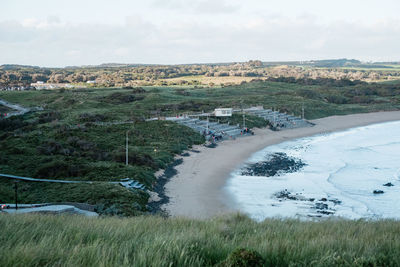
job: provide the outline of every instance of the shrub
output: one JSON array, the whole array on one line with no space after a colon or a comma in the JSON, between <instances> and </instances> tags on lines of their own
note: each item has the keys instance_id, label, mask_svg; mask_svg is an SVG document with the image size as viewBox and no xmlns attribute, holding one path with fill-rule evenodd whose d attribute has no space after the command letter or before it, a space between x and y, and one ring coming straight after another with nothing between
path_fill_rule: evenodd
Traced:
<instances>
[{"instance_id":1,"label":"shrub","mask_svg":"<svg viewBox=\"0 0 400 267\"><path fill-rule=\"evenodd\" d=\"M146 93L146 89L145 91L142 87L135 87L137 88L133 88L132 92L133 94L137 94Z\"/></svg>"},{"instance_id":2,"label":"shrub","mask_svg":"<svg viewBox=\"0 0 400 267\"><path fill-rule=\"evenodd\" d=\"M128 162L133 165L148 166L154 169L157 169L158 167L157 163L154 160L150 155L146 154L144 154L130 153L128 157ZM125 151L119 150L113 152L113 157L114 161L122 163L125 163L126 159L126 156Z\"/></svg>"},{"instance_id":3,"label":"shrub","mask_svg":"<svg viewBox=\"0 0 400 267\"><path fill-rule=\"evenodd\" d=\"M12 131L23 127L27 125L27 123L23 121L24 120L20 117L10 117L12 118L4 119L0 119L0 130L3 131Z\"/></svg>"},{"instance_id":4,"label":"shrub","mask_svg":"<svg viewBox=\"0 0 400 267\"><path fill-rule=\"evenodd\" d=\"M69 164L64 161L59 160L55 160L43 165L43 166L38 169L35 176L39 178L43 178L47 179L56 178L77 177L84 176L89 171L86 166L81 165Z\"/></svg>"},{"instance_id":5,"label":"shrub","mask_svg":"<svg viewBox=\"0 0 400 267\"><path fill-rule=\"evenodd\" d=\"M87 113L83 113L79 115L79 120L83 122L98 122L105 121L107 118L107 116L102 114L95 114Z\"/></svg>"},{"instance_id":6,"label":"shrub","mask_svg":"<svg viewBox=\"0 0 400 267\"><path fill-rule=\"evenodd\" d=\"M48 123L57 120L61 119L61 116L59 112L53 111L48 111L50 112L45 112L40 114L39 117L39 123Z\"/></svg>"},{"instance_id":7,"label":"shrub","mask_svg":"<svg viewBox=\"0 0 400 267\"><path fill-rule=\"evenodd\" d=\"M348 99L346 97L338 95L331 95L326 98L326 99L329 103L340 104L346 104L348 103Z\"/></svg>"},{"instance_id":8,"label":"shrub","mask_svg":"<svg viewBox=\"0 0 400 267\"><path fill-rule=\"evenodd\" d=\"M220 266L239 267L254 267L263 266L264 264L264 260L258 252L253 250L241 248L239 248L232 252L228 257Z\"/></svg>"},{"instance_id":9,"label":"shrub","mask_svg":"<svg viewBox=\"0 0 400 267\"><path fill-rule=\"evenodd\" d=\"M322 97L319 93L313 90L307 89L301 89L298 94L303 97L305 98L314 99L321 99Z\"/></svg>"},{"instance_id":10,"label":"shrub","mask_svg":"<svg viewBox=\"0 0 400 267\"><path fill-rule=\"evenodd\" d=\"M143 100L144 98L144 96L140 96L131 94L128 94L117 92L102 98L102 101L105 102L113 104L117 104L130 103L136 101Z\"/></svg>"},{"instance_id":11,"label":"shrub","mask_svg":"<svg viewBox=\"0 0 400 267\"><path fill-rule=\"evenodd\" d=\"M48 140L48 141L44 143L37 147L37 149L41 154L48 155L53 155L58 154L69 155L73 152L72 151L63 147L63 145L58 142L57 142L54 140Z\"/></svg>"}]
</instances>

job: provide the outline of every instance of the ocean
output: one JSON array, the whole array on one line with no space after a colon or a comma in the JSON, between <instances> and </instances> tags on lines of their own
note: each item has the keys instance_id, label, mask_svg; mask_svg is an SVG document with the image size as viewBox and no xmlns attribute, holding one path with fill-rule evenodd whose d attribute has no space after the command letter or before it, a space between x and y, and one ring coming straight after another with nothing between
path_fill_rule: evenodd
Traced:
<instances>
[{"instance_id":1,"label":"ocean","mask_svg":"<svg viewBox=\"0 0 400 267\"><path fill-rule=\"evenodd\" d=\"M389 218L400 219L400 121L371 125L328 134L322 134L290 141L267 147L251 156L246 162L232 173L225 189L234 201L236 208L257 220L262 220L266 218L317 218L334 216L352 219L366 218L370 219ZM242 175L244 167L264 161L271 155L276 153L285 153L288 157L302 162L306 165L299 170L291 173L281 172L271 177Z\"/></svg>"}]
</instances>

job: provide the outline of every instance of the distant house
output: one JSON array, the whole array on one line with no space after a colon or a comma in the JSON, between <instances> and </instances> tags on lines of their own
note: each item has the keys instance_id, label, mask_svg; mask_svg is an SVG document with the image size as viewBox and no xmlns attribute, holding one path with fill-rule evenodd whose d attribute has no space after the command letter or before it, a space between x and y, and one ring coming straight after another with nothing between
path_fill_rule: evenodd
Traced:
<instances>
[{"instance_id":1,"label":"distant house","mask_svg":"<svg viewBox=\"0 0 400 267\"><path fill-rule=\"evenodd\" d=\"M232 113L233 109L231 108L218 108L214 110L214 115L217 117L231 117L232 115Z\"/></svg>"},{"instance_id":2,"label":"distant house","mask_svg":"<svg viewBox=\"0 0 400 267\"><path fill-rule=\"evenodd\" d=\"M29 86L23 86L17 85L19 86L0 86L0 90L3 91L21 91L30 90L33 88Z\"/></svg>"},{"instance_id":3,"label":"distant house","mask_svg":"<svg viewBox=\"0 0 400 267\"><path fill-rule=\"evenodd\" d=\"M74 88L74 86L68 83L45 83L41 81L39 81L35 83L31 83L31 86L35 88L36 90L51 89L69 88Z\"/></svg>"},{"instance_id":4,"label":"distant house","mask_svg":"<svg viewBox=\"0 0 400 267\"><path fill-rule=\"evenodd\" d=\"M94 80L90 80L85 83L89 84L96 84L96 81Z\"/></svg>"}]
</instances>

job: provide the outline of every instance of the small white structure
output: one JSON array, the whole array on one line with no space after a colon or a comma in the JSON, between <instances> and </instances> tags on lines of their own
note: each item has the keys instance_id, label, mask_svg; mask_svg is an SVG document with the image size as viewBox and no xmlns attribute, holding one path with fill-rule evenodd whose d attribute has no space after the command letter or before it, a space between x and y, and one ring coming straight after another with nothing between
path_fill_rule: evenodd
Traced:
<instances>
[{"instance_id":1,"label":"small white structure","mask_svg":"<svg viewBox=\"0 0 400 267\"><path fill-rule=\"evenodd\" d=\"M218 108L214 110L214 115L217 117L231 117L232 115L232 113L233 109L231 108Z\"/></svg>"},{"instance_id":2,"label":"small white structure","mask_svg":"<svg viewBox=\"0 0 400 267\"><path fill-rule=\"evenodd\" d=\"M69 88L73 88L76 86L69 84L71 83L45 83L41 81L36 82L38 83L31 83L30 85L36 89L36 90L51 89Z\"/></svg>"}]
</instances>

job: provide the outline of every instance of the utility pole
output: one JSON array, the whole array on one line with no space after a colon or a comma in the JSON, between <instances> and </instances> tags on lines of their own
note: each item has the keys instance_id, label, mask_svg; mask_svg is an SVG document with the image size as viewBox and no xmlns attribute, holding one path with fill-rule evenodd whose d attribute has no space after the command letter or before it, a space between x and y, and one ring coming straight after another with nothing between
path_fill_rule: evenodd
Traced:
<instances>
[{"instance_id":1,"label":"utility pole","mask_svg":"<svg viewBox=\"0 0 400 267\"><path fill-rule=\"evenodd\" d=\"M128 130L126 133L126 166L128 166Z\"/></svg>"},{"instance_id":2,"label":"utility pole","mask_svg":"<svg viewBox=\"0 0 400 267\"><path fill-rule=\"evenodd\" d=\"M304 103L302 103L302 119L304 119L305 118L304 113Z\"/></svg>"},{"instance_id":3,"label":"utility pole","mask_svg":"<svg viewBox=\"0 0 400 267\"><path fill-rule=\"evenodd\" d=\"M15 209L18 210L18 185L17 187L18 182L19 181L15 180Z\"/></svg>"},{"instance_id":4,"label":"utility pole","mask_svg":"<svg viewBox=\"0 0 400 267\"><path fill-rule=\"evenodd\" d=\"M207 136L209 132L209 117L207 114Z\"/></svg>"},{"instance_id":5,"label":"utility pole","mask_svg":"<svg viewBox=\"0 0 400 267\"><path fill-rule=\"evenodd\" d=\"M245 121L245 114L243 114L243 128L246 128Z\"/></svg>"}]
</instances>

